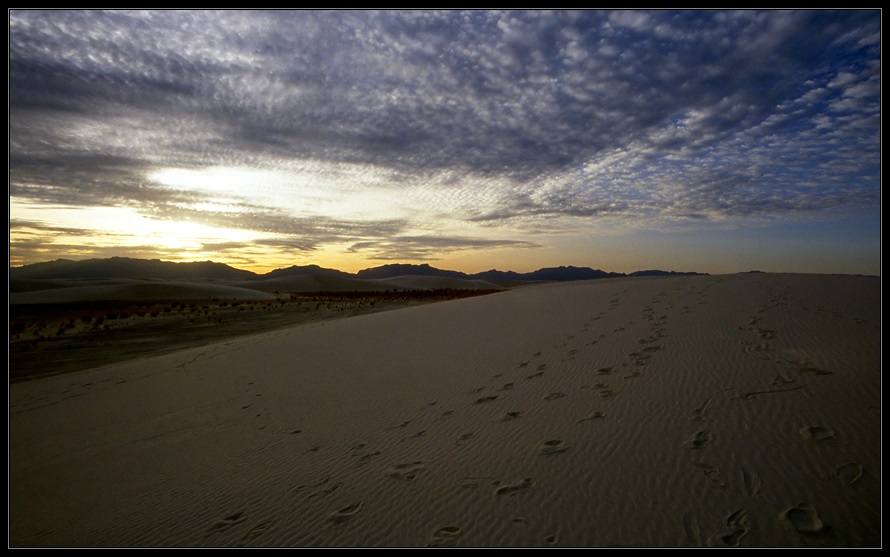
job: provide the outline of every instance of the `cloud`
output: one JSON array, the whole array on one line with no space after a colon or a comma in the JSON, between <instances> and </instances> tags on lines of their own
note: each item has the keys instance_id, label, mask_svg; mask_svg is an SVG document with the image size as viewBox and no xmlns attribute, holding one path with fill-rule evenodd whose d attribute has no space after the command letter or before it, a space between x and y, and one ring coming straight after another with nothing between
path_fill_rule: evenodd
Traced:
<instances>
[{"instance_id":1,"label":"cloud","mask_svg":"<svg viewBox=\"0 0 890 557\"><path fill-rule=\"evenodd\" d=\"M320 216L297 217L272 208L258 206L242 207L242 211L235 213L220 211L199 210L164 203L153 206L146 215L163 220L194 222L217 228L226 228L252 231L283 236L285 240L257 240L260 245L275 245L303 251L311 251L317 249L319 245L359 241L360 240L388 238L398 234L406 228L406 222L397 219L381 220L351 221Z\"/></svg>"},{"instance_id":2,"label":"cloud","mask_svg":"<svg viewBox=\"0 0 890 557\"><path fill-rule=\"evenodd\" d=\"M509 240L498 240L460 237L428 236L397 236L386 240L358 242L349 247L347 251L351 253L362 253L367 259L376 260L437 260L443 255L459 251L470 250L508 248L520 248L525 249L538 248L542 245L533 242Z\"/></svg>"},{"instance_id":3,"label":"cloud","mask_svg":"<svg viewBox=\"0 0 890 557\"><path fill-rule=\"evenodd\" d=\"M54 234L68 236L93 236L97 234L96 230L85 229L76 227L67 227L48 225L42 222L15 218L11 218L9 222L9 230L19 232L32 234L37 233L45 235Z\"/></svg>"},{"instance_id":4,"label":"cloud","mask_svg":"<svg viewBox=\"0 0 890 557\"><path fill-rule=\"evenodd\" d=\"M190 11L11 11L9 21L10 196L52 204L130 207L158 219L185 219L286 237L302 250L337 241L363 252L432 254L435 249L487 249L484 243L436 245L408 235L411 229L436 230L429 221L446 217L473 226L508 227L501 233L607 220L630 227L654 220L774 218L845 211L872 213L880 191L880 14L879 10L717 11ZM253 201L247 187L243 196L163 187L147 178L161 168L194 169L245 167L291 171L309 165L332 172L341 167L378 169L386 184L370 185L349 175L339 178L369 200L366 218L323 216L298 208L306 189L297 177L281 186L287 209ZM242 209L235 214L187 209L222 198ZM341 204L344 190L319 185L311 196Z\"/></svg>"}]
</instances>

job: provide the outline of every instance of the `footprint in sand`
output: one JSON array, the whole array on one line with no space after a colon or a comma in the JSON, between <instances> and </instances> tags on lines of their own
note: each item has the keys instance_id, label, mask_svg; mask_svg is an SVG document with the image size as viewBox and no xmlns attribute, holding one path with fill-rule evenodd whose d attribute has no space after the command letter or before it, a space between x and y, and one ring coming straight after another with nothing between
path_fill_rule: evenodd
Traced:
<instances>
[{"instance_id":1,"label":"footprint in sand","mask_svg":"<svg viewBox=\"0 0 890 557\"><path fill-rule=\"evenodd\" d=\"M498 487L495 491L495 495L498 496L507 495L526 490L534 485L534 480L531 478L526 478L515 484L506 485Z\"/></svg>"},{"instance_id":2,"label":"footprint in sand","mask_svg":"<svg viewBox=\"0 0 890 557\"><path fill-rule=\"evenodd\" d=\"M565 441L558 439L552 439L544 442L537 447L537 454L544 456L547 456L561 453L567 451L571 446L571 444Z\"/></svg>"},{"instance_id":3,"label":"footprint in sand","mask_svg":"<svg viewBox=\"0 0 890 557\"><path fill-rule=\"evenodd\" d=\"M465 443L471 439L475 436L475 433L465 433L460 436L456 443L457 447Z\"/></svg>"},{"instance_id":4,"label":"footprint in sand","mask_svg":"<svg viewBox=\"0 0 890 557\"><path fill-rule=\"evenodd\" d=\"M633 365L638 366L645 366L648 362L648 361L651 356L648 354L636 353L627 355L633 360Z\"/></svg>"},{"instance_id":5,"label":"footprint in sand","mask_svg":"<svg viewBox=\"0 0 890 557\"><path fill-rule=\"evenodd\" d=\"M597 411L590 415L584 418L577 420L575 424L579 424L588 421L601 419L605 418L605 413Z\"/></svg>"},{"instance_id":6,"label":"footprint in sand","mask_svg":"<svg viewBox=\"0 0 890 557\"><path fill-rule=\"evenodd\" d=\"M244 516L244 510L217 521L208 529L208 533L221 532L229 529L235 525L245 520Z\"/></svg>"},{"instance_id":7,"label":"footprint in sand","mask_svg":"<svg viewBox=\"0 0 890 557\"><path fill-rule=\"evenodd\" d=\"M747 511L743 508L734 512L727 517L725 523L726 527L713 535L709 540L709 545L720 547L739 547L742 539L747 535L749 531L747 523Z\"/></svg>"},{"instance_id":8,"label":"footprint in sand","mask_svg":"<svg viewBox=\"0 0 890 557\"><path fill-rule=\"evenodd\" d=\"M392 478L407 481L414 480L421 471L425 469L421 461L415 461L410 463L398 464L391 467L388 475Z\"/></svg>"},{"instance_id":9,"label":"footprint in sand","mask_svg":"<svg viewBox=\"0 0 890 557\"><path fill-rule=\"evenodd\" d=\"M332 522L339 523L344 522L350 519L360 511L362 507L362 503L355 503L334 511L328 515L328 520Z\"/></svg>"},{"instance_id":10,"label":"footprint in sand","mask_svg":"<svg viewBox=\"0 0 890 557\"><path fill-rule=\"evenodd\" d=\"M814 441L824 441L832 438L835 434L833 430L829 428L820 426L808 426L810 427L805 427L799 430L800 434L804 439Z\"/></svg>"},{"instance_id":11,"label":"footprint in sand","mask_svg":"<svg viewBox=\"0 0 890 557\"><path fill-rule=\"evenodd\" d=\"M522 416L522 412L518 411L511 412L507 412L499 418L499 421L504 422L511 421L518 418Z\"/></svg>"},{"instance_id":12,"label":"footprint in sand","mask_svg":"<svg viewBox=\"0 0 890 557\"><path fill-rule=\"evenodd\" d=\"M707 431L703 430L697 432L690 436L684 441L683 446L688 449L693 450L699 449L712 440L712 435Z\"/></svg>"},{"instance_id":13,"label":"footprint in sand","mask_svg":"<svg viewBox=\"0 0 890 557\"><path fill-rule=\"evenodd\" d=\"M460 535L461 529L456 526L444 526L446 527L439 528L433 535L431 540L428 545L428 547L441 547L447 545Z\"/></svg>"},{"instance_id":14,"label":"footprint in sand","mask_svg":"<svg viewBox=\"0 0 890 557\"><path fill-rule=\"evenodd\" d=\"M539 372L534 373L527 376L525 377L528 379L538 378L544 375L544 373L543 371L539 371Z\"/></svg>"},{"instance_id":15,"label":"footprint in sand","mask_svg":"<svg viewBox=\"0 0 890 557\"><path fill-rule=\"evenodd\" d=\"M848 462L837 467L836 472L826 479L830 480L838 478L846 484L850 485L858 481L862 478L864 472L864 468L862 464L854 462Z\"/></svg>"},{"instance_id":16,"label":"footprint in sand","mask_svg":"<svg viewBox=\"0 0 890 557\"><path fill-rule=\"evenodd\" d=\"M721 487L726 487L726 481L722 478L721 470L718 466L709 464L704 462L692 461L692 464L701 469L703 473L710 481L714 485Z\"/></svg>"},{"instance_id":17,"label":"footprint in sand","mask_svg":"<svg viewBox=\"0 0 890 557\"><path fill-rule=\"evenodd\" d=\"M773 380L771 384L777 387L781 387L790 383L794 383L796 381L786 376L780 372L778 372Z\"/></svg>"},{"instance_id":18,"label":"footprint in sand","mask_svg":"<svg viewBox=\"0 0 890 557\"><path fill-rule=\"evenodd\" d=\"M356 467L361 467L367 464L374 458L380 455L380 451L375 451L370 453L355 455L357 454L352 455L358 457L358 459L355 464Z\"/></svg>"},{"instance_id":19,"label":"footprint in sand","mask_svg":"<svg viewBox=\"0 0 890 557\"><path fill-rule=\"evenodd\" d=\"M608 375L614 372L612 367L602 367L604 368L599 368L596 372L597 375Z\"/></svg>"},{"instance_id":20,"label":"footprint in sand","mask_svg":"<svg viewBox=\"0 0 890 557\"><path fill-rule=\"evenodd\" d=\"M238 544L239 547L244 547L271 528L272 522L265 522L253 526L248 532L243 535Z\"/></svg>"},{"instance_id":21,"label":"footprint in sand","mask_svg":"<svg viewBox=\"0 0 890 557\"><path fill-rule=\"evenodd\" d=\"M498 399L498 395L492 395L490 396L481 397L475 401L475 404L480 404L493 401Z\"/></svg>"},{"instance_id":22,"label":"footprint in sand","mask_svg":"<svg viewBox=\"0 0 890 557\"><path fill-rule=\"evenodd\" d=\"M689 412L689 421L704 421L704 413L711 402L712 398L708 398L701 406Z\"/></svg>"},{"instance_id":23,"label":"footprint in sand","mask_svg":"<svg viewBox=\"0 0 890 557\"><path fill-rule=\"evenodd\" d=\"M566 393L561 392L552 392L545 396L543 400L553 400L562 398L568 395L564 394Z\"/></svg>"},{"instance_id":24,"label":"footprint in sand","mask_svg":"<svg viewBox=\"0 0 890 557\"><path fill-rule=\"evenodd\" d=\"M511 383L506 383L502 386L501 390L506 391L510 390L514 387L514 383L510 382Z\"/></svg>"},{"instance_id":25,"label":"footprint in sand","mask_svg":"<svg viewBox=\"0 0 890 557\"><path fill-rule=\"evenodd\" d=\"M780 515L780 519L785 523L791 526L800 533L807 534L814 534L820 532L826 528L826 526L819 516L813 505L807 502L801 502L794 506L787 509Z\"/></svg>"},{"instance_id":26,"label":"footprint in sand","mask_svg":"<svg viewBox=\"0 0 890 557\"><path fill-rule=\"evenodd\" d=\"M614 391L607 389L603 389L598 391L598 396L602 397L600 398L605 398L610 397L614 395Z\"/></svg>"},{"instance_id":27,"label":"footprint in sand","mask_svg":"<svg viewBox=\"0 0 890 557\"><path fill-rule=\"evenodd\" d=\"M757 471L751 471L743 467L742 466L741 473L742 482L748 497L755 497L762 487L762 482Z\"/></svg>"}]
</instances>

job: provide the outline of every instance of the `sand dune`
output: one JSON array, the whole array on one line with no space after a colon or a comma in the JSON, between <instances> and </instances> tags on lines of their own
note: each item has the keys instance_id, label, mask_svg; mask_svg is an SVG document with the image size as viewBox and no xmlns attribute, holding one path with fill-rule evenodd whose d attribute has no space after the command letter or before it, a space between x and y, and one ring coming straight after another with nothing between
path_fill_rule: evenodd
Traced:
<instances>
[{"instance_id":1,"label":"sand dune","mask_svg":"<svg viewBox=\"0 0 890 557\"><path fill-rule=\"evenodd\" d=\"M105 281L94 281L98 284L84 285L10 293L10 304L50 304L98 301L152 301L209 299L213 298L243 300L274 300L276 295L255 289L223 284L197 283L182 281L141 280L137 279L114 279Z\"/></svg>"},{"instance_id":2,"label":"sand dune","mask_svg":"<svg viewBox=\"0 0 890 557\"><path fill-rule=\"evenodd\" d=\"M445 289L465 290L474 289L499 289L503 288L488 281L429 276L404 276L385 279L363 279L327 276L318 273L257 280L229 281L217 280L117 279L13 279L10 284L10 304L44 304L98 301L151 301L224 299L233 300L264 300L275 299L278 293L297 293L374 292Z\"/></svg>"},{"instance_id":3,"label":"sand dune","mask_svg":"<svg viewBox=\"0 0 890 557\"><path fill-rule=\"evenodd\" d=\"M364 279L307 274L303 275L273 278L256 281L242 281L232 284L236 286L270 292L373 292L396 290L462 289L502 289L497 285L483 280L470 280L429 276L405 276L386 279Z\"/></svg>"},{"instance_id":4,"label":"sand dune","mask_svg":"<svg viewBox=\"0 0 890 557\"><path fill-rule=\"evenodd\" d=\"M386 282L393 285L393 288L411 290L459 289L501 289L501 287L491 282L475 279L471 280L450 278L446 277L426 276L409 275L387 279Z\"/></svg>"},{"instance_id":5,"label":"sand dune","mask_svg":"<svg viewBox=\"0 0 890 557\"><path fill-rule=\"evenodd\" d=\"M10 546L575 546L740 546L879 546L881 542L881 413L880 280L869 277L750 274L743 275L616 279L534 286L507 292L291 328L142 360L10 385L9 466Z\"/></svg>"}]
</instances>

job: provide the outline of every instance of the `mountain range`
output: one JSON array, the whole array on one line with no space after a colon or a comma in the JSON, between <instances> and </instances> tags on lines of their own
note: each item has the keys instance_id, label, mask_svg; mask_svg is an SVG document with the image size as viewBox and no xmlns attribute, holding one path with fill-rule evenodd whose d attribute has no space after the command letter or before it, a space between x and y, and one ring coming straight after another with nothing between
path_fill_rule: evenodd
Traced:
<instances>
[{"instance_id":1,"label":"mountain range","mask_svg":"<svg viewBox=\"0 0 890 557\"><path fill-rule=\"evenodd\" d=\"M653 270L642 270L627 274L604 271L587 267L566 266L543 268L527 273L493 270L473 274L435 268L427 264L389 264L362 270L354 274L313 265L287 267L260 274L209 261L181 263L121 257L113 257L105 259L91 259L78 261L63 259L10 268L10 279L141 279L188 280L259 281L292 277L306 277L369 280L377 280L409 276L484 281L506 286L530 282L568 281L633 276L697 275L706 273Z\"/></svg>"}]
</instances>

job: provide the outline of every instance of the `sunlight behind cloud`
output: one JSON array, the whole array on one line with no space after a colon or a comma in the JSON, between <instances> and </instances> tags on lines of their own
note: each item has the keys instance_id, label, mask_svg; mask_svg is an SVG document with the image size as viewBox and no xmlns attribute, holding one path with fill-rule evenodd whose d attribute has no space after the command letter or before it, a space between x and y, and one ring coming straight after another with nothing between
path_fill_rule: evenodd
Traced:
<instances>
[{"instance_id":1,"label":"sunlight behind cloud","mask_svg":"<svg viewBox=\"0 0 890 557\"><path fill-rule=\"evenodd\" d=\"M37 241L47 247L64 242L71 242L71 234L76 234L78 241L90 247L92 251L103 252L116 247L149 246L159 253L182 253L185 258L191 259L203 250L204 243L213 242L249 242L259 237L255 232L210 226L194 222L158 220L145 217L128 208L118 207L70 207L48 206L24 202L11 197L10 204L16 218L10 225L10 242Z\"/></svg>"},{"instance_id":2,"label":"sunlight behind cloud","mask_svg":"<svg viewBox=\"0 0 890 557\"><path fill-rule=\"evenodd\" d=\"M282 163L280 168L272 169L218 166L198 169L165 168L148 173L149 181L196 195L203 200L187 207L197 211L216 210L222 206L226 212L236 212L238 204L271 207L297 216L314 215L355 219L374 218L382 215L391 218L394 211L398 211L398 205L394 205L390 196L392 187L386 172L370 166L303 161Z\"/></svg>"}]
</instances>

